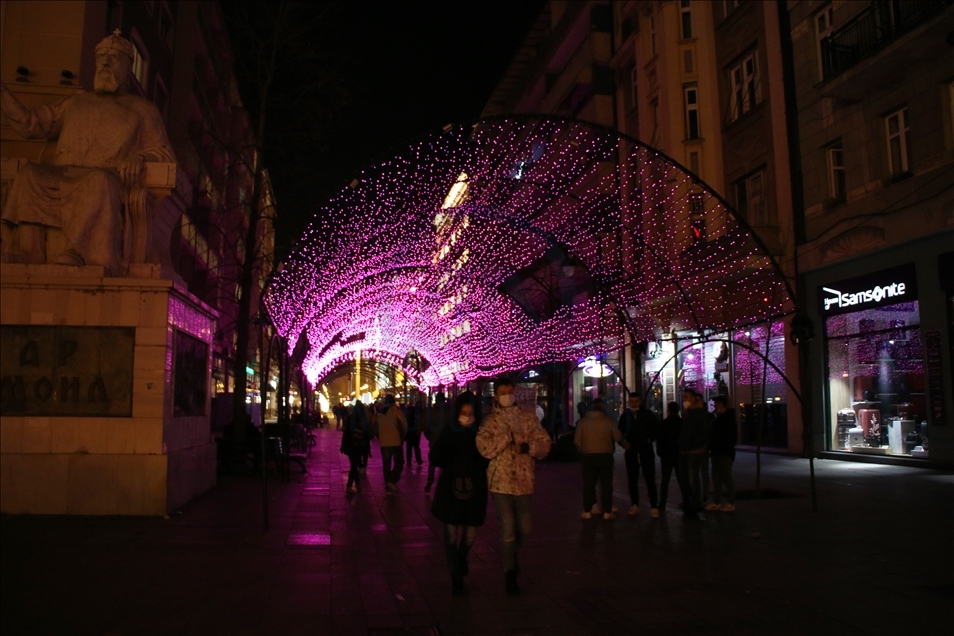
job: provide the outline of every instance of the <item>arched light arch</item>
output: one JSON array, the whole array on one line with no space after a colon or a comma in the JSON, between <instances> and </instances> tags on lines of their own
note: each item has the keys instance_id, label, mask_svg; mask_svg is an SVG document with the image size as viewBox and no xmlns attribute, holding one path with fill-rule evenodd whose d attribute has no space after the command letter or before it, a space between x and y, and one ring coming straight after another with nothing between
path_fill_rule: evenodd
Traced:
<instances>
[{"instance_id":1,"label":"arched light arch","mask_svg":"<svg viewBox=\"0 0 954 636\"><path fill-rule=\"evenodd\" d=\"M363 173L354 183L321 209L271 287L266 302L280 332L293 344L305 332L312 347L304 366L309 376L317 380L352 351L385 351L399 359L413 349L430 362L420 381L430 385L460 382L533 364L585 357L633 341L651 340L665 330L720 331L790 313L791 291L778 266L761 241L716 192L669 157L639 142L593 124L557 118L526 116L481 121L473 126L450 128L415 145L393 159Z\"/></svg>"}]
</instances>

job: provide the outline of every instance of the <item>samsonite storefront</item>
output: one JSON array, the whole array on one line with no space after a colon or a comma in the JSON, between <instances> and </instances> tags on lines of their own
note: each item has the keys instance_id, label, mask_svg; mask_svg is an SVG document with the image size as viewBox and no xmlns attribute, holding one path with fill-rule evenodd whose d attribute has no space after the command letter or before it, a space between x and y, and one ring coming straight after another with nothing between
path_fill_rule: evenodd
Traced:
<instances>
[{"instance_id":1,"label":"samsonite storefront","mask_svg":"<svg viewBox=\"0 0 954 636\"><path fill-rule=\"evenodd\" d=\"M922 465L954 463L954 437L951 420L954 410L951 366L954 325L954 252L953 230L808 272L805 278L805 293L810 294L809 315L814 323L816 336L809 344L813 420L817 425L815 443L825 457L882 463Z\"/></svg>"}]
</instances>

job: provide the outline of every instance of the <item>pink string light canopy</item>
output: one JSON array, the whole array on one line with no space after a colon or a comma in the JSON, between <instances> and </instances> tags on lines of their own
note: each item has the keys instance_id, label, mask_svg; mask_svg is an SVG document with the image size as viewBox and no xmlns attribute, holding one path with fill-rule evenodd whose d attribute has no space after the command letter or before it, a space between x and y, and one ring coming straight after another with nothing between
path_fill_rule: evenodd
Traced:
<instances>
[{"instance_id":1,"label":"pink string light canopy","mask_svg":"<svg viewBox=\"0 0 954 636\"><path fill-rule=\"evenodd\" d=\"M484 120L472 126L447 128L366 172L320 210L269 289L265 302L277 328L293 348L303 333L311 346L303 370L315 382L340 365L363 359L375 359L402 368L418 386L448 385L543 363L584 358L634 342L656 339L670 329L720 332L790 313L792 295L779 267L760 240L715 192L677 163L651 147L613 131L588 123L548 117L528 116Z\"/></svg>"}]
</instances>

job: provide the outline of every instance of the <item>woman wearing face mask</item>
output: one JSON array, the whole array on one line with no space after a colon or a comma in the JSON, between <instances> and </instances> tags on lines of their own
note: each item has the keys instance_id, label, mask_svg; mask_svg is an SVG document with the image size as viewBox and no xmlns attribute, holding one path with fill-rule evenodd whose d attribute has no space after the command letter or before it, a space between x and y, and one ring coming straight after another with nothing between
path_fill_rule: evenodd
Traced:
<instances>
[{"instance_id":1,"label":"woman wearing face mask","mask_svg":"<svg viewBox=\"0 0 954 636\"><path fill-rule=\"evenodd\" d=\"M480 412L477 396L468 391L459 396L455 403L455 420L441 436L433 451L434 463L441 469L431 510L435 517L444 523L445 552L452 579L452 590L455 595L463 594L463 577L468 574L468 554L475 540L477 528L485 522L487 503L487 461L477 450L476 441Z\"/></svg>"}]
</instances>

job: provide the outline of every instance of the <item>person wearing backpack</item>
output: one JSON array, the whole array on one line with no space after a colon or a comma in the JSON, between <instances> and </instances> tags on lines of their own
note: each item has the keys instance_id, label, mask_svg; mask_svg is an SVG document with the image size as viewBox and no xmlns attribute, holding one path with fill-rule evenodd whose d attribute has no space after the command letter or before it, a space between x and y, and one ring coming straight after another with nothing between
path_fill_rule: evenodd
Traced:
<instances>
[{"instance_id":1,"label":"person wearing backpack","mask_svg":"<svg viewBox=\"0 0 954 636\"><path fill-rule=\"evenodd\" d=\"M356 401L343 425L342 437L340 452L349 458L350 466L345 494L354 494L360 484L360 471L361 459L369 453L370 449L371 428L367 410L361 401Z\"/></svg>"}]
</instances>

